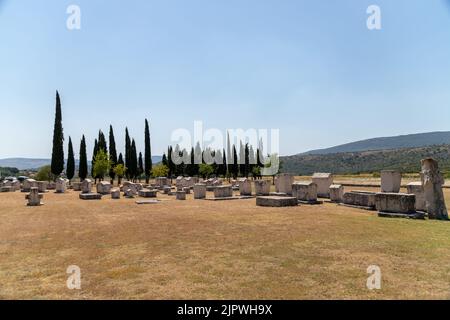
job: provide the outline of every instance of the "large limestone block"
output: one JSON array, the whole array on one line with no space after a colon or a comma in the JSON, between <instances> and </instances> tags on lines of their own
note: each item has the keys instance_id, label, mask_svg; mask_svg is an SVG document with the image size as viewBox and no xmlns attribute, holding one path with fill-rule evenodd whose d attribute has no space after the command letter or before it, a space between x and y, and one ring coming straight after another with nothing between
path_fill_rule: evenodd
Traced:
<instances>
[{"instance_id":1,"label":"large limestone block","mask_svg":"<svg viewBox=\"0 0 450 320\"><path fill-rule=\"evenodd\" d=\"M215 198L219 198L232 197L233 195L232 186L230 185L219 185L221 186L217 186L214 190L214 196Z\"/></svg>"},{"instance_id":2,"label":"large limestone block","mask_svg":"<svg viewBox=\"0 0 450 320\"><path fill-rule=\"evenodd\" d=\"M407 185L407 193L410 194L414 194L416 198L415 206L417 211L426 211L426 204L424 192L424 189L421 182L412 182Z\"/></svg>"},{"instance_id":3,"label":"large limestone block","mask_svg":"<svg viewBox=\"0 0 450 320\"><path fill-rule=\"evenodd\" d=\"M22 191L25 192L30 192L32 187L37 187L37 181L33 179L27 179L23 181Z\"/></svg>"},{"instance_id":4,"label":"large limestone block","mask_svg":"<svg viewBox=\"0 0 450 320\"><path fill-rule=\"evenodd\" d=\"M148 198L156 198L158 190L154 189L153 190L147 189L144 188L144 189L138 191L138 195L141 197Z\"/></svg>"},{"instance_id":5,"label":"large limestone block","mask_svg":"<svg viewBox=\"0 0 450 320\"><path fill-rule=\"evenodd\" d=\"M202 184L196 183L198 184L194 184L194 190L193 188L194 194L194 199L205 199L206 197L206 184Z\"/></svg>"},{"instance_id":6,"label":"large limestone block","mask_svg":"<svg viewBox=\"0 0 450 320\"><path fill-rule=\"evenodd\" d=\"M96 187L97 189L97 193L104 195L110 194L112 186L110 182L104 181L102 181L98 183Z\"/></svg>"},{"instance_id":7,"label":"large limestone block","mask_svg":"<svg viewBox=\"0 0 450 320\"><path fill-rule=\"evenodd\" d=\"M176 191L176 200L186 200L186 192L184 191Z\"/></svg>"},{"instance_id":8,"label":"large limestone block","mask_svg":"<svg viewBox=\"0 0 450 320\"><path fill-rule=\"evenodd\" d=\"M381 172L381 192L396 193L400 192L401 184L401 173L397 171L393 170L384 170L382 171Z\"/></svg>"},{"instance_id":9,"label":"large limestone block","mask_svg":"<svg viewBox=\"0 0 450 320\"><path fill-rule=\"evenodd\" d=\"M36 184L37 182L37 187L39 191L39 193L44 193L48 191L47 189L48 183L47 181L37 181Z\"/></svg>"},{"instance_id":10,"label":"large limestone block","mask_svg":"<svg viewBox=\"0 0 450 320\"><path fill-rule=\"evenodd\" d=\"M330 199L332 202L336 202L339 203L343 201L344 188L342 185L332 184L329 189Z\"/></svg>"},{"instance_id":11,"label":"large limestone block","mask_svg":"<svg viewBox=\"0 0 450 320\"><path fill-rule=\"evenodd\" d=\"M92 181L90 179L86 179L82 181L80 185L81 193L91 193L92 189Z\"/></svg>"},{"instance_id":12,"label":"large limestone block","mask_svg":"<svg viewBox=\"0 0 450 320\"><path fill-rule=\"evenodd\" d=\"M26 195L26 198L28 201L27 205L30 206L39 206L43 204L41 201L41 200L43 197L43 195L38 193L40 192L39 191L37 187L31 187L30 192L30 193Z\"/></svg>"},{"instance_id":13,"label":"large limestone block","mask_svg":"<svg viewBox=\"0 0 450 320\"><path fill-rule=\"evenodd\" d=\"M375 208L375 197L376 193L372 192L362 191L350 191L352 192L348 192L344 193L343 200L344 204L366 207L371 208Z\"/></svg>"},{"instance_id":14,"label":"large limestone block","mask_svg":"<svg viewBox=\"0 0 450 320\"><path fill-rule=\"evenodd\" d=\"M296 206L298 205L298 201L296 197L287 197L267 196L260 196L256 197L256 205L258 206L273 207L281 207Z\"/></svg>"},{"instance_id":15,"label":"large limestone block","mask_svg":"<svg viewBox=\"0 0 450 320\"><path fill-rule=\"evenodd\" d=\"M301 201L316 202L317 200L317 185L313 182L297 182L292 184L292 195Z\"/></svg>"},{"instance_id":16,"label":"large limestone block","mask_svg":"<svg viewBox=\"0 0 450 320\"><path fill-rule=\"evenodd\" d=\"M317 184L317 193L318 197L328 198L330 190L329 189L330 187L333 183L333 175L330 173L314 173L312 177L312 181Z\"/></svg>"},{"instance_id":17,"label":"large limestone block","mask_svg":"<svg viewBox=\"0 0 450 320\"><path fill-rule=\"evenodd\" d=\"M239 191L241 196L251 196L252 194L252 190L251 181L248 179L244 178L239 180Z\"/></svg>"},{"instance_id":18,"label":"large limestone block","mask_svg":"<svg viewBox=\"0 0 450 320\"><path fill-rule=\"evenodd\" d=\"M448 220L448 214L444 198L442 187L444 183L444 179L439 169L438 162L431 158L421 160L422 170L421 175L422 179L422 183L424 190L425 199L426 205L426 210L430 219Z\"/></svg>"},{"instance_id":19,"label":"large limestone block","mask_svg":"<svg viewBox=\"0 0 450 320\"><path fill-rule=\"evenodd\" d=\"M120 188L115 188L111 189L111 198L114 199L120 199Z\"/></svg>"},{"instance_id":20,"label":"large limestone block","mask_svg":"<svg viewBox=\"0 0 450 320\"><path fill-rule=\"evenodd\" d=\"M407 214L411 214L415 212L415 195L411 194L397 193L378 193L375 195L375 199L376 209L380 212L386 212Z\"/></svg>"},{"instance_id":21,"label":"large limestone block","mask_svg":"<svg viewBox=\"0 0 450 320\"><path fill-rule=\"evenodd\" d=\"M284 173L282 174L278 174L275 179L275 185L277 194L278 193L284 193L290 195L292 194L292 185L294 182L294 176L291 174Z\"/></svg>"},{"instance_id":22,"label":"large limestone block","mask_svg":"<svg viewBox=\"0 0 450 320\"><path fill-rule=\"evenodd\" d=\"M98 193L80 193L79 196L80 199L83 200L100 200L102 197L102 195Z\"/></svg>"},{"instance_id":23,"label":"large limestone block","mask_svg":"<svg viewBox=\"0 0 450 320\"><path fill-rule=\"evenodd\" d=\"M270 182L266 180L256 180L255 183L255 192L257 196L268 196L270 193Z\"/></svg>"},{"instance_id":24,"label":"large limestone block","mask_svg":"<svg viewBox=\"0 0 450 320\"><path fill-rule=\"evenodd\" d=\"M55 188L55 192L58 193L65 193L67 188L66 180L61 178L58 178L56 181Z\"/></svg>"}]
</instances>

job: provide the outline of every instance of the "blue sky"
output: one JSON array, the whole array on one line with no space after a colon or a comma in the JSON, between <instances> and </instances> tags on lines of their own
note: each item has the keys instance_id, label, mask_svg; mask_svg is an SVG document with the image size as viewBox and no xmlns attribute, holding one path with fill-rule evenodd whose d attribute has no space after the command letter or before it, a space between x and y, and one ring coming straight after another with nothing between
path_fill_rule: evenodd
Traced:
<instances>
[{"instance_id":1,"label":"blue sky","mask_svg":"<svg viewBox=\"0 0 450 320\"><path fill-rule=\"evenodd\" d=\"M161 154L169 143L171 132L178 128L193 129L193 120L202 120L205 128L276 128L280 129L280 152L286 155L366 138L431 131L450 131L450 7L445 0L342 0L338 1L242 0L177 0L151 1L49 0L42 2L27 0L0 0L0 109L1 123L0 158L21 156L49 158L51 153L55 90L59 90L62 100L65 137L71 136L77 154L81 135L86 134L89 152L99 129L107 133L110 123L114 127L119 148L123 148L125 125L136 139L139 149L143 150L144 117L150 119L153 154ZM73 3L81 7L81 30L69 31L66 27L66 8ZM366 28L367 8L372 3L381 7L382 30L371 31Z\"/></svg>"}]
</instances>

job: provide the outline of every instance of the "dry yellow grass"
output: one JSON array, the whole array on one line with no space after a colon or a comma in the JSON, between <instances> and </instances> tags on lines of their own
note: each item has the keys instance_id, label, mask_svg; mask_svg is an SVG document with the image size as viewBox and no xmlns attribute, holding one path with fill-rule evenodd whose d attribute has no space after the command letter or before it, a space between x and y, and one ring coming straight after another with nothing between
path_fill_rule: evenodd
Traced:
<instances>
[{"instance_id":1,"label":"dry yellow grass","mask_svg":"<svg viewBox=\"0 0 450 320\"><path fill-rule=\"evenodd\" d=\"M450 299L450 223L437 221L417 221L378 218L375 213L326 203L318 206L303 205L290 208L256 208L254 199L217 202L194 200L190 194L187 201L176 201L173 197L158 195L160 199L168 200L154 205L137 205L133 199L112 200L106 196L100 201L83 201L78 199L78 193L72 191L63 195L48 193L44 196L45 205L40 207L26 207L23 193L0 193L0 299L269 299ZM374 264L380 266L382 273L382 289L377 291L366 289L367 267ZM66 268L70 265L77 265L81 268L82 290L68 290ZM450 190L445 195L450 199Z\"/></svg>"}]
</instances>

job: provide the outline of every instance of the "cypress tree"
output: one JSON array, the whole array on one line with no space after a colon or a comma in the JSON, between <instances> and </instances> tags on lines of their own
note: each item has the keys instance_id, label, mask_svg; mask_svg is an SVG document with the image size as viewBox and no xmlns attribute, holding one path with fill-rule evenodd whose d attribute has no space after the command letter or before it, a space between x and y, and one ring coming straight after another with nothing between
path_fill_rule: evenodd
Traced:
<instances>
[{"instance_id":1,"label":"cypress tree","mask_svg":"<svg viewBox=\"0 0 450 320\"><path fill-rule=\"evenodd\" d=\"M168 166L168 162L166 154L164 153L162 157L162 164L166 166L167 168Z\"/></svg>"},{"instance_id":2,"label":"cypress tree","mask_svg":"<svg viewBox=\"0 0 450 320\"><path fill-rule=\"evenodd\" d=\"M239 174L239 170L238 159L237 153L235 145L233 145L233 159L232 170L233 178L235 179L237 178Z\"/></svg>"},{"instance_id":3,"label":"cypress tree","mask_svg":"<svg viewBox=\"0 0 450 320\"><path fill-rule=\"evenodd\" d=\"M227 169L228 169L226 156L225 149L223 149L223 159L222 164L223 162L222 167L222 174L225 178L227 175Z\"/></svg>"},{"instance_id":4,"label":"cypress tree","mask_svg":"<svg viewBox=\"0 0 450 320\"><path fill-rule=\"evenodd\" d=\"M150 134L149 127L147 119L145 119L145 172L146 182L148 185L151 173L152 167L151 151Z\"/></svg>"},{"instance_id":5,"label":"cypress tree","mask_svg":"<svg viewBox=\"0 0 450 320\"><path fill-rule=\"evenodd\" d=\"M101 150L103 150L107 155L107 146L105 137L102 131L100 130L99 129L98 142L98 147L97 152Z\"/></svg>"},{"instance_id":6,"label":"cypress tree","mask_svg":"<svg viewBox=\"0 0 450 320\"><path fill-rule=\"evenodd\" d=\"M55 176L59 176L64 169L64 156L63 143L64 139L63 135L62 118L60 97L58 91L56 91L56 103L55 118L53 136L53 143L51 165L51 171Z\"/></svg>"},{"instance_id":7,"label":"cypress tree","mask_svg":"<svg viewBox=\"0 0 450 320\"><path fill-rule=\"evenodd\" d=\"M95 139L93 153L91 163L91 176L95 179L97 178L94 175L94 169L95 161L95 157L98 151L98 141L99 140Z\"/></svg>"},{"instance_id":8,"label":"cypress tree","mask_svg":"<svg viewBox=\"0 0 450 320\"><path fill-rule=\"evenodd\" d=\"M132 169L131 170L131 176L134 180L137 177L138 173L138 163L136 147L135 141L133 138L131 146L131 151L130 160Z\"/></svg>"},{"instance_id":9,"label":"cypress tree","mask_svg":"<svg viewBox=\"0 0 450 320\"><path fill-rule=\"evenodd\" d=\"M139 151L138 166L138 172L139 182L141 176L144 172L144 168L143 163L142 153L140 152Z\"/></svg>"},{"instance_id":10,"label":"cypress tree","mask_svg":"<svg viewBox=\"0 0 450 320\"><path fill-rule=\"evenodd\" d=\"M88 170L87 157L86 150L86 146L85 137L83 134L82 139L80 144L79 171L79 177L81 181L85 180L87 176Z\"/></svg>"},{"instance_id":11,"label":"cypress tree","mask_svg":"<svg viewBox=\"0 0 450 320\"><path fill-rule=\"evenodd\" d=\"M129 168L128 169L126 175L126 176L129 180L132 168L131 167L131 157L130 159L131 151L131 141L129 135L128 129L126 127L125 136L125 160L124 158L125 163L125 167Z\"/></svg>"},{"instance_id":12,"label":"cypress tree","mask_svg":"<svg viewBox=\"0 0 450 320\"><path fill-rule=\"evenodd\" d=\"M115 177L114 167L115 167L118 161L117 157L117 153L115 140L112 125L110 125L109 136L109 156L111 163L109 173L109 175L111 179L111 183L113 184Z\"/></svg>"},{"instance_id":13,"label":"cypress tree","mask_svg":"<svg viewBox=\"0 0 450 320\"><path fill-rule=\"evenodd\" d=\"M69 180L72 180L73 176L74 178L75 170L75 160L71 138L69 135L68 150L68 157L67 162L66 175Z\"/></svg>"},{"instance_id":14,"label":"cypress tree","mask_svg":"<svg viewBox=\"0 0 450 320\"><path fill-rule=\"evenodd\" d=\"M174 173L174 165L172 161L172 146L169 146L168 149L168 160L169 174L168 174L171 179Z\"/></svg>"}]
</instances>

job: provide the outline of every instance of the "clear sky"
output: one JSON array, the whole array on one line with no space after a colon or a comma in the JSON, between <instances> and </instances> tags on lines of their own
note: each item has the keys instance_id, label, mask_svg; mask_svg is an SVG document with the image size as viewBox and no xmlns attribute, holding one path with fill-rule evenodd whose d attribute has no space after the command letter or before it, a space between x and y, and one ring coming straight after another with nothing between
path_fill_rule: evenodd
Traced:
<instances>
[{"instance_id":1,"label":"clear sky","mask_svg":"<svg viewBox=\"0 0 450 320\"><path fill-rule=\"evenodd\" d=\"M432 131L450 131L450 5L445 0L314 0L144 0L117 1L85 0L0 0L0 157L50 157L56 88L61 94L65 138L71 135L77 158L80 136L85 133L90 152L99 128L107 134L109 123L114 127L119 150L123 148L125 125L135 139L139 149L143 151L144 117L150 119L153 154L161 154L169 143L171 132L178 128L192 129L194 120L202 120L205 128L280 128L281 154L286 155L372 137ZM366 26L367 8L372 3L381 7L382 29L369 31ZM81 30L68 30L66 9L71 3L81 7Z\"/></svg>"}]
</instances>

